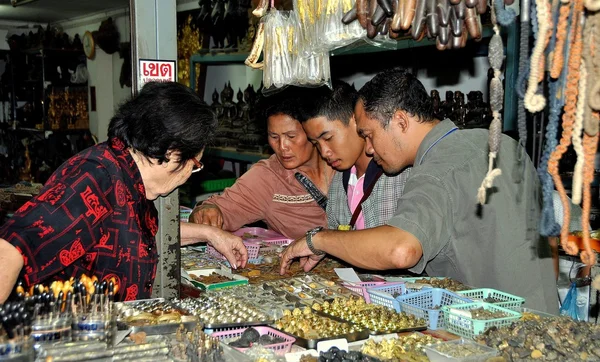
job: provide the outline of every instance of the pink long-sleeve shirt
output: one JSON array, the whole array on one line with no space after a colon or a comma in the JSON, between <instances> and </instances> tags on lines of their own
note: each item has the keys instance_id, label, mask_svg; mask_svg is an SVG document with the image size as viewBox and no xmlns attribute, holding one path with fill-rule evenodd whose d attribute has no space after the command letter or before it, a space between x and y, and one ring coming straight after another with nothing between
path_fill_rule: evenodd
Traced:
<instances>
[{"instance_id":1,"label":"pink long-sleeve shirt","mask_svg":"<svg viewBox=\"0 0 600 362\"><path fill-rule=\"evenodd\" d=\"M218 206L222 212L224 221L223 230L234 231L245 225L261 220L265 221L269 228L289 238L296 239L302 237L309 230L318 226L327 227L327 221L325 212L314 200L297 180L294 175L299 170L288 170L283 167L274 155L268 159L259 161L237 180L233 186L227 189L220 195L211 196L204 204L213 204Z\"/></svg>"}]
</instances>

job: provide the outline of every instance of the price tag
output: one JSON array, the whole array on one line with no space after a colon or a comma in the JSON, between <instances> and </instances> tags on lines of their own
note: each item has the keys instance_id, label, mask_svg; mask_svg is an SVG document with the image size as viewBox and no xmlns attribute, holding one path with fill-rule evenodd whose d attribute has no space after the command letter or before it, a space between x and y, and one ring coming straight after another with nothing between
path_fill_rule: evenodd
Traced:
<instances>
[{"instance_id":1,"label":"price tag","mask_svg":"<svg viewBox=\"0 0 600 362\"><path fill-rule=\"evenodd\" d=\"M331 347L336 347L340 349L341 350L347 351L349 350L348 341L344 338L340 339L336 339L318 342L317 345L317 350L319 353L328 351Z\"/></svg>"},{"instance_id":2,"label":"price tag","mask_svg":"<svg viewBox=\"0 0 600 362\"><path fill-rule=\"evenodd\" d=\"M361 281L356 272L351 268L334 268L334 270L340 279L341 279L348 282L355 283L360 283Z\"/></svg>"},{"instance_id":3,"label":"price tag","mask_svg":"<svg viewBox=\"0 0 600 362\"><path fill-rule=\"evenodd\" d=\"M471 329L472 325L472 313L468 310L462 310L453 308L449 308L448 313L449 313L448 320L452 325L465 329Z\"/></svg>"}]
</instances>

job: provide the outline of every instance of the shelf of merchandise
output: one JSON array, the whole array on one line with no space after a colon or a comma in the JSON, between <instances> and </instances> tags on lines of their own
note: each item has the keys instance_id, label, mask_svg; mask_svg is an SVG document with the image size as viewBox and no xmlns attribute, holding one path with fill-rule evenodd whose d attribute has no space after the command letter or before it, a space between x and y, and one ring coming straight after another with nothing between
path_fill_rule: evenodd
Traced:
<instances>
[{"instance_id":1,"label":"shelf of merchandise","mask_svg":"<svg viewBox=\"0 0 600 362\"><path fill-rule=\"evenodd\" d=\"M517 96L514 88L516 83L518 68L519 28L516 19L513 24L506 27L502 27L501 31L503 35L505 46L505 61L504 66L505 88L505 94L503 114L504 131L516 129L517 100ZM395 51L430 46L435 46L435 40L425 38L420 41L416 41L409 37L401 39L398 39L395 46L377 46L368 44L363 41L340 48L330 52L331 56L349 56L353 55L375 53L387 51ZM208 53L206 54L196 54L191 56L190 61L190 79L196 79L196 64L213 65L243 64L249 53L230 53L226 54L218 53ZM482 38L484 39L493 37L494 32L492 26L484 25L482 31ZM251 156L234 156L241 153L234 151L222 151L232 158L235 157L253 157ZM195 82L191 82L194 89Z\"/></svg>"}]
</instances>

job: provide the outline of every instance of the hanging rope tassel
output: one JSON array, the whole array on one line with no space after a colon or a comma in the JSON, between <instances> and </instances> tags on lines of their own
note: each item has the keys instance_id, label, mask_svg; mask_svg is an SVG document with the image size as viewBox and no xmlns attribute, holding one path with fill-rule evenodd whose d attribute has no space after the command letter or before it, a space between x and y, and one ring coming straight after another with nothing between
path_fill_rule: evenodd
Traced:
<instances>
[{"instance_id":1,"label":"hanging rope tassel","mask_svg":"<svg viewBox=\"0 0 600 362\"><path fill-rule=\"evenodd\" d=\"M504 0L494 0L494 6L497 18L497 22L502 26L508 26L512 24L516 16L516 12L512 9L506 9L504 5Z\"/></svg>"},{"instance_id":2,"label":"hanging rope tassel","mask_svg":"<svg viewBox=\"0 0 600 362\"><path fill-rule=\"evenodd\" d=\"M530 61L529 84L525 96L525 107L532 113L537 113L544 109L546 104L546 100L543 95L537 94L538 86L538 81L540 78L540 72L543 73L543 69L540 69L540 65L546 45L548 31L550 31L551 27L548 21L549 12L549 5L545 1L536 2L538 30L536 42Z\"/></svg>"},{"instance_id":3,"label":"hanging rope tassel","mask_svg":"<svg viewBox=\"0 0 600 362\"><path fill-rule=\"evenodd\" d=\"M552 78L556 79L560 76L561 72L564 67L564 50L565 44L567 37L567 29L568 19L571 12L571 6L568 1L560 6L560 13L558 23L556 29L556 45L553 52L552 63L550 74Z\"/></svg>"},{"instance_id":4,"label":"hanging rope tassel","mask_svg":"<svg viewBox=\"0 0 600 362\"><path fill-rule=\"evenodd\" d=\"M597 132L595 136L590 136L584 133L583 144L585 151L585 161L583 173L583 190L582 225L582 240L584 249L580 255L582 262L588 265L594 265L596 262L596 255L590 245L590 225L589 218L591 210L592 199L591 190L591 184L594 178L594 163L598 144L599 136ZM597 113L594 118L596 123L598 121Z\"/></svg>"},{"instance_id":5,"label":"hanging rope tassel","mask_svg":"<svg viewBox=\"0 0 600 362\"><path fill-rule=\"evenodd\" d=\"M540 234L543 236L557 236L560 232L560 225L555 221L554 214L554 202L553 198L554 188L553 180L551 176L547 171L548 161L552 152L556 147L558 143L557 138L560 113L564 102L564 94L563 89L566 75L564 70L557 80L548 79L549 87L549 111L548 122L546 130L544 150L542 154L538 168L538 175L541 181L542 189L543 205L540 222ZM555 47L557 35L555 31L551 31L552 35L548 48L552 52ZM558 7L553 8L552 17L553 23L558 22ZM568 51L565 49L563 56L568 57ZM534 19L533 16L538 16L534 13L532 17L532 24ZM532 0L532 9L534 3Z\"/></svg>"},{"instance_id":6,"label":"hanging rope tassel","mask_svg":"<svg viewBox=\"0 0 600 362\"><path fill-rule=\"evenodd\" d=\"M517 115L517 120L519 140L520 147L517 148L517 159L513 175L516 183L521 184L524 177L525 165L527 134L527 117L523 99L525 91L524 86L525 73L528 72L527 68L529 48L530 25L529 24L529 0L521 0L521 26L519 52L519 66L517 83L516 88L518 96ZM516 197L517 202L521 202L524 184L521 188Z\"/></svg>"},{"instance_id":7,"label":"hanging rope tassel","mask_svg":"<svg viewBox=\"0 0 600 362\"><path fill-rule=\"evenodd\" d=\"M588 102L584 107L584 116L583 125L585 131L583 137L584 160L583 171L583 185L582 226L583 236L582 238L584 250L581 254L582 261L588 265L594 265L596 262L596 255L590 245L590 217L592 200L591 189L591 185L594 179L595 159L598 146L599 136L600 113L597 108L594 108L594 99L600 105L600 91L593 92L597 88L600 77L600 11L593 14L589 14L583 31L584 53L585 63L588 74L587 80L588 84L587 90L589 94L587 98ZM596 277L594 281L593 287L598 289L600 282L600 277ZM585 3L588 10L592 10L588 5L589 1ZM580 98L586 98L584 94Z\"/></svg>"},{"instance_id":8,"label":"hanging rope tassel","mask_svg":"<svg viewBox=\"0 0 600 362\"><path fill-rule=\"evenodd\" d=\"M572 185L572 202L578 205L581 203L582 191L583 166L585 157L582 142L583 122L585 109L587 106L585 97L587 84L586 80L587 76L585 61L582 60L580 67L579 95L577 101L575 121L573 129L572 140L573 148L577 156L577 160L574 167Z\"/></svg>"},{"instance_id":9,"label":"hanging rope tassel","mask_svg":"<svg viewBox=\"0 0 600 362\"><path fill-rule=\"evenodd\" d=\"M573 242L568 241L570 218L570 201L568 197L563 183L560 177L558 166L560 160L570 144L572 136L578 93L578 84L580 76L579 72L582 53L582 29L579 23L579 17L583 15L583 0L576 0L574 4L573 15L573 20L571 24L571 34L570 38L573 39L573 44L570 50L571 53L568 60L568 73L566 91L566 100L564 110L562 127L563 133L557 148L552 152L548 164L548 171L552 176L556 189L560 196L563 207L563 222L561 230L561 245L566 252L571 255L576 255L578 251L577 245Z\"/></svg>"}]
</instances>

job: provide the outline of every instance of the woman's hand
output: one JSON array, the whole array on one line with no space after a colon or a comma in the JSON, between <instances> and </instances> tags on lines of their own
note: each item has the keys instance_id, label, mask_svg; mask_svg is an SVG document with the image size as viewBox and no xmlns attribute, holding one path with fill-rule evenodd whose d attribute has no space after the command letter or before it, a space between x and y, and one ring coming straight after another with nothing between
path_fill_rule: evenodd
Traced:
<instances>
[{"instance_id":1,"label":"woman's hand","mask_svg":"<svg viewBox=\"0 0 600 362\"><path fill-rule=\"evenodd\" d=\"M247 250L241 238L230 233L217 228L212 228L212 236L208 241L209 244L226 257L233 269L237 269L238 267L245 268L248 260L248 255Z\"/></svg>"},{"instance_id":2,"label":"woman's hand","mask_svg":"<svg viewBox=\"0 0 600 362\"><path fill-rule=\"evenodd\" d=\"M207 225L215 227L222 228L223 224L223 216L221 211L218 206L210 204L204 204L194 208L189 218L190 222Z\"/></svg>"},{"instance_id":3,"label":"woman's hand","mask_svg":"<svg viewBox=\"0 0 600 362\"><path fill-rule=\"evenodd\" d=\"M226 257L233 269L237 269L237 267L245 267L248 260L248 254L245 246L241 238L218 228L206 225L182 222L180 225L180 237L182 246L205 241Z\"/></svg>"}]
</instances>

